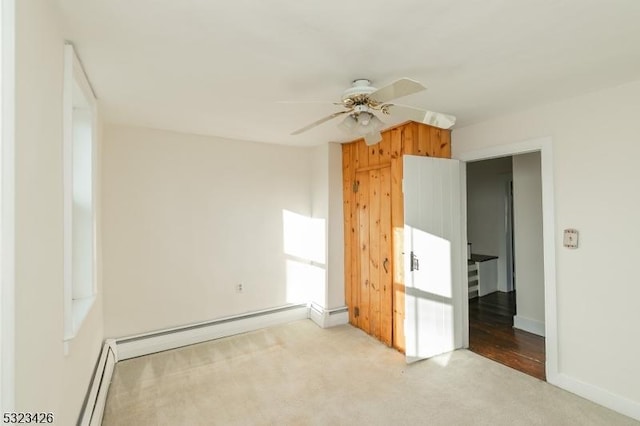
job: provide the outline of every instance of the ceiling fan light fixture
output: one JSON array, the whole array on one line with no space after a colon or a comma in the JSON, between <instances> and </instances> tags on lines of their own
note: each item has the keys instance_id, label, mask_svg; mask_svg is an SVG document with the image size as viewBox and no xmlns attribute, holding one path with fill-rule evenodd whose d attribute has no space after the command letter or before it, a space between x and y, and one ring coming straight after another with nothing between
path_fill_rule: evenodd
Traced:
<instances>
[{"instance_id":1,"label":"ceiling fan light fixture","mask_svg":"<svg viewBox=\"0 0 640 426\"><path fill-rule=\"evenodd\" d=\"M352 136L364 136L368 134L379 132L383 128L384 124L377 116L369 112L361 112L350 114L338 125L338 128Z\"/></svg>"},{"instance_id":2,"label":"ceiling fan light fixture","mask_svg":"<svg viewBox=\"0 0 640 426\"><path fill-rule=\"evenodd\" d=\"M354 134L356 129L358 125L358 121L356 119L353 114L350 114L345 117L339 125L338 123L338 128L345 132L349 134Z\"/></svg>"},{"instance_id":3,"label":"ceiling fan light fixture","mask_svg":"<svg viewBox=\"0 0 640 426\"><path fill-rule=\"evenodd\" d=\"M373 115L372 116L371 122L370 126L373 126L373 130L376 131L381 131L384 126L384 122L381 121L377 116Z\"/></svg>"},{"instance_id":4,"label":"ceiling fan light fixture","mask_svg":"<svg viewBox=\"0 0 640 426\"><path fill-rule=\"evenodd\" d=\"M358 123L359 125L357 129L359 135L363 135L381 130L384 124L379 118L372 114L367 112L368 113L361 113L360 116L365 115L362 119L358 118Z\"/></svg>"},{"instance_id":5,"label":"ceiling fan light fixture","mask_svg":"<svg viewBox=\"0 0 640 426\"><path fill-rule=\"evenodd\" d=\"M357 120L358 124L363 127L365 127L369 125L371 121L372 114L367 112L363 112L359 114L358 113Z\"/></svg>"},{"instance_id":6,"label":"ceiling fan light fixture","mask_svg":"<svg viewBox=\"0 0 640 426\"><path fill-rule=\"evenodd\" d=\"M374 131L370 133L367 133L364 137L365 144L368 146L374 145L378 143L382 140L382 136L380 132L378 131Z\"/></svg>"}]
</instances>

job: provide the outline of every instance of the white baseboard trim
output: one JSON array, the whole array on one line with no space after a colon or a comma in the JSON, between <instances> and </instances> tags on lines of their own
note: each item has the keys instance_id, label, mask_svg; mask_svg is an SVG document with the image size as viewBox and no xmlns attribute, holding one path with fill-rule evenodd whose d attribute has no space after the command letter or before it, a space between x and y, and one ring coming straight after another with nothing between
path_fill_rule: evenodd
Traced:
<instances>
[{"instance_id":1,"label":"white baseboard trim","mask_svg":"<svg viewBox=\"0 0 640 426\"><path fill-rule=\"evenodd\" d=\"M114 340L110 339L105 341L97 364L94 373L91 383L78 423L81 426L100 426L102 423L107 394L117 360Z\"/></svg>"},{"instance_id":2,"label":"white baseboard trim","mask_svg":"<svg viewBox=\"0 0 640 426\"><path fill-rule=\"evenodd\" d=\"M514 318L514 323L513 327L519 329L538 335L544 337L545 335L545 326L544 322L539 321L516 315L515 314Z\"/></svg>"},{"instance_id":3,"label":"white baseboard trim","mask_svg":"<svg viewBox=\"0 0 640 426\"><path fill-rule=\"evenodd\" d=\"M327 328L347 324L349 320L348 309L346 306L332 309L327 309L317 304L312 302L309 307L309 318L322 328Z\"/></svg>"},{"instance_id":4,"label":"white baseboard trim","mask_svg":"<svg viewBox=\"0 0 640 426\"><path fill-rule=\"evenodd\" d=\"M253 312L197 324L117 339L116 343L118 361L194 344L256 330L297 320L309 318L309 310L306 304L299 304Z\"/></svg>"},{"instance_id":5,"label":"white baseboard trim","mask_svg":"<svg viewBox=\"0 0 640 426\"><path fill-rule=\"evenodd\" d=\"M640 403L635 401L630 400L598 387L575 379L563 373L559 373L554 378L552 384L612 410L637 420L640 420Z\"/></svg>"}]
</instances>

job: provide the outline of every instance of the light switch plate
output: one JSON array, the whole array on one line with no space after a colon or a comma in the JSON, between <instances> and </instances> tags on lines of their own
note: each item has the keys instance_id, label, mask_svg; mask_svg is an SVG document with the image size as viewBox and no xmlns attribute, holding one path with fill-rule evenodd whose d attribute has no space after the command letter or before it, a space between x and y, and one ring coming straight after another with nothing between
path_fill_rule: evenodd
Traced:
<instances>
[{"instance_id":1,"label":"light switch plate","mask_svg":"<svg viewBox=\"0 0 640 426\"><path fill-rule=\"evenodd\" d=\"M564 232L564 246L568 248L574 248L574 249L578 247L578 230L574 229L565 229Z\"/></svg>"}]
</instances>

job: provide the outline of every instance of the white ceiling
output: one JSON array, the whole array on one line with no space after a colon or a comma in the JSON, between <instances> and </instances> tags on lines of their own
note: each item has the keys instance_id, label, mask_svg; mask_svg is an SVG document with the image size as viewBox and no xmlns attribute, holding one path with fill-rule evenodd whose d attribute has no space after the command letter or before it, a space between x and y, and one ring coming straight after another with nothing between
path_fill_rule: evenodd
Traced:
<instances>
[{"instance_id":1,"label":"white ceiling","mask_svg":"<svg viewBox=\"0 0 640 426\"><path fill-rule=\"evenodd\" d=\"M422 81L429 90L400 99L399 103L456 115L459 127L512 111L604 88L640 78L640 0L321 0L230 0L59 0L65 27L65 36L75 44L103 108L106 121L239 139L287 144L310 145L347 139L337 127L338 119L295 137L289 133L341 108L332 105L355 78L369 78L377 88L403 76ZM329 103L293 104L278 101L325 101ZM381 117L388 125L404 120Z\"/></svg>"}]
</instances>

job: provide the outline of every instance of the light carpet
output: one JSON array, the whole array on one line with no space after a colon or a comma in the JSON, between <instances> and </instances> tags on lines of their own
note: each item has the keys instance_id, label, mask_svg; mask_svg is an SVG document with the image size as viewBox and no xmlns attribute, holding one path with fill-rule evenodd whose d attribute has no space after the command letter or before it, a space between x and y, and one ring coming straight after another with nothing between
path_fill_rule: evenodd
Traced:
<instances>
[{"instance_id":1,"label":"light carpet","mask_svg":"<svg viewBox=\"0 0 640 426\"><path fill-rule=\"evenodd\" d=\"M558 388L465 350L461 350L407 366L403 355L389 348L357 329L347 325L323 330L307 319L271 328L120 362L116 367L108 396L103 425L393 425L636 425L640 423Z\"/></svg>"}]
</instances>

